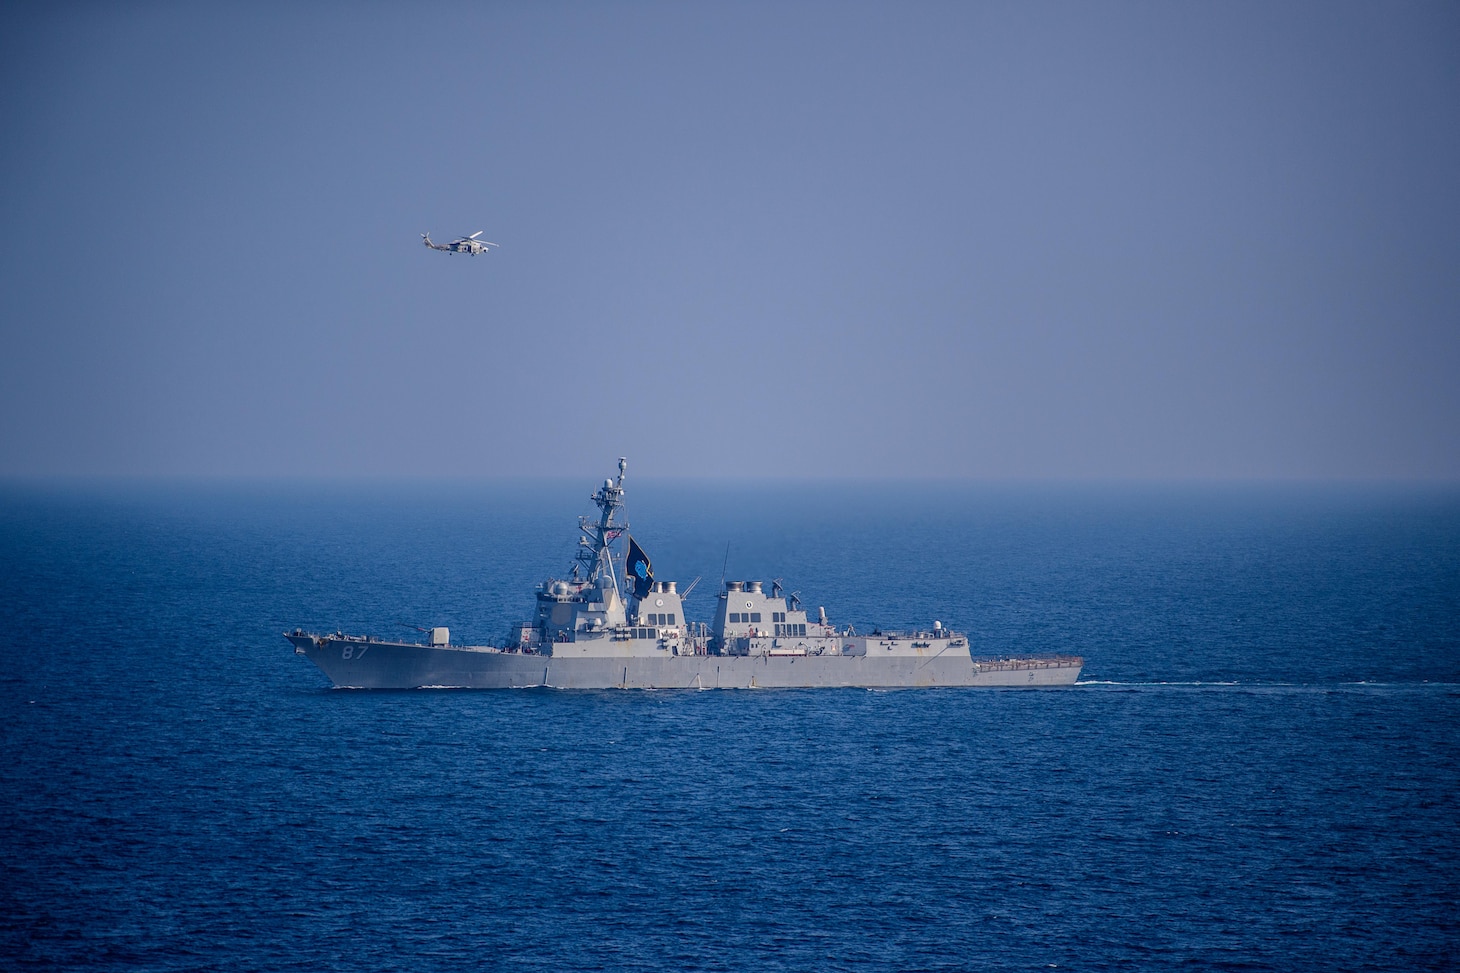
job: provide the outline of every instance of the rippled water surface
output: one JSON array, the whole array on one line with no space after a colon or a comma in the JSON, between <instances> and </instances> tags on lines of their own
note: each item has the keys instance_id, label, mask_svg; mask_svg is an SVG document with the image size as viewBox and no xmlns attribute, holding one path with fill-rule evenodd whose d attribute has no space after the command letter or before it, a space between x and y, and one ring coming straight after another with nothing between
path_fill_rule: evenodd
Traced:
<instances>
[{"instance_id":1,"label":"rippled water surface","mask_svg":"<svg viewBox=\"0 0 1460 973\"><path fill-rule=\"evenodd\" d=\"M495 641L530 608L531 585L569 565L584 484L462 487L62 486L0 488L0 615L8 635L0 695L0 957L13 969L290 970L830 970L1454 969L1460 943L1460 495L1450 489L631 485L631 518L660 578L705 576L690 605L707 620L720 577L779 578L839 623L900 628L938 620L971 633L977 653L1074 652L1087 657L1082 686L1049 691L337 692L277 634L295 626L401 636L404 624L450 624L454 640Z\"/></svg>"}]
</instances>

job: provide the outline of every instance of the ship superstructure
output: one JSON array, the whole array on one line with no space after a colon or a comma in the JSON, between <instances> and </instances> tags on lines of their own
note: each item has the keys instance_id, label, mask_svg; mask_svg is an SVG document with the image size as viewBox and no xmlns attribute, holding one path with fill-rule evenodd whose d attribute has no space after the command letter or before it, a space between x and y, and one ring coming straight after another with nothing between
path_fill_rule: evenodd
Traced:
<instances>
[{"instance_id":1,"label":"ship superstructure","mask_svg":"<svg viewBox=\"0 0 1460 973\"><path fill-rule=\"evenodd\" d=\"M591 498L599 510L598 519L580 518L579 549L567 578L551 578L537 587L534 618L514 626L503 646L454 646L446 628L432 628L426 645L364 636L318 635L297 629L285 637L341 688L499 688L541 686L565 688L735 688L849 686L877 687L1070 685L1077 679L1084 660L1071 656L974 660L967 637L936 622L925 632L859 634L830 624L823 607L812 620L795 593L786 594L779 581L724 581L710 625L688 621L683 605L695 582L682 593L676 581L655 581L650 562L621 521L627 460L620 458L617 479L607 479ZM612 548L625 537L627 550L619 558Z\"/></svg>"}]
</instances>

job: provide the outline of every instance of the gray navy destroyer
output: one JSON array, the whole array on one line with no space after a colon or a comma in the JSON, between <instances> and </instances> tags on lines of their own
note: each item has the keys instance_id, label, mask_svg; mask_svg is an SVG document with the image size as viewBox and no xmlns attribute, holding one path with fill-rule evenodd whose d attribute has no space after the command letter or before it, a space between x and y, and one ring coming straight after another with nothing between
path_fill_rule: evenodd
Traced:
<instances>
[{"instance_id":1,"label":"gray navy destroyer","mask_svg":"<svg viewBox=\"0 0 1460 973\"><path fill-rule=\"evenodd\" d=\"M447 628L430 628L428 642L417 643L343 634L318 635L298 629L284 636L339 688L383 689L452 688L672 689L856 687L1048 687L1074 684L1084 661L1074 656L979 659L972 654L968 637L934 622L930 631L860 633L832 625L821 608L814 619L774 581L767 592L762 581L724 581L712 624L689 622L683 604L693 586L681 592L676 581L654 581L650 561L617 518L623 506L626 462L620 458L617 479L609 479L591 496L600 511L598 519L580 518L580 548L570 576L538 585L535 618L514 627L502 647L453 645ZM621 537L628 539L622 557L612 550Z\"/></svg>"}]
</instances>

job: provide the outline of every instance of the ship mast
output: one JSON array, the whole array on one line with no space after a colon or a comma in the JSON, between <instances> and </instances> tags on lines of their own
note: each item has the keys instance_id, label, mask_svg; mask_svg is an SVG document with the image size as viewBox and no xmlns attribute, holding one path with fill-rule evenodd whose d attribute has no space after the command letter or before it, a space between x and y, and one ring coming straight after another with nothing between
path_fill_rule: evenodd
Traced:
<instances>
[{"instance_id":1,"label":"ship mast","mask_svg":"<svg viewBox=\"0 0 1460 973\"><path fill-rule=\"evenodd\" d=\"M626 523L617 525L613 523L615 513L624 506L624 481L627 459L620 457L618 465L619 474L616 481L606 479L602 487L590 497L600 509L600 517L596 523L587 517L580 517L580 548L575 558L586 569L588 583L593 583L606 574L615 593L619 594L619 584L612 562L610 546L628 527Z\"/></svg>"}]
</instances>

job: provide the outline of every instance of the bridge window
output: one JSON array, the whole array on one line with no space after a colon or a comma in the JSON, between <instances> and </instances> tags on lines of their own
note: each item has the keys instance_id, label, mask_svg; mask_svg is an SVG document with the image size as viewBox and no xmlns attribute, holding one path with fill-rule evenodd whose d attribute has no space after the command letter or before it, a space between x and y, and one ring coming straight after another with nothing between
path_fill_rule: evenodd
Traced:
<instances>
[{"instance_id":1,"label":"bridge window","mask_svg":"<svg viewBox=\"0 0 1460 973\"><path fill-rule=\"evenodd\" d=\"M751 613L750 618L750 622L757 623L761 622L761 613L755 612L757 613Z\"/></svg>"}]
</instances>

